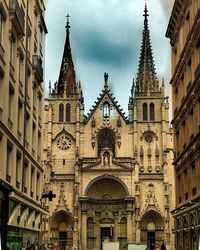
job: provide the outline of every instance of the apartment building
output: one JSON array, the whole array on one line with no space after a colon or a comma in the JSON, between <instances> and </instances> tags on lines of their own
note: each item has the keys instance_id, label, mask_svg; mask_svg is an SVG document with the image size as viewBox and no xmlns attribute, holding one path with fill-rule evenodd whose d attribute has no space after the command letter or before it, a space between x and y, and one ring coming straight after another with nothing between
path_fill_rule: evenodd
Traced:
<instances>
[{"instance_id":1,"label":"apartment building","mask_svg":"<svg viewBox=\"0 0 200 250\"><path fill-rule=\"evenodd\" d=\"M44 87L43 80L44 52L44 40L47 30L44 19L45 5L43 0L33 0L29 1L21 0L2 0L0 3L0 235L1 249L19 249L23 241L27 239L33 241L40 236L42 215L46 212L41 205L42 182L43 178L42 157L42 142L43 98Z\"/></svg>"},{"instance_id":2,"label":"apartment building","mask_svg":"<svg viewBox=\"0 0 200 250\"><path fill-rule=\"evenodd\" d=\"M183 0L175 0L170 19L166 35L170 39L172 63L172 78L171 80L173 104L172 102L173 116L172 122L174 129L174 163L176 183L176 209L172 212L175 219L175 226L174 231L176 238L176 249L187 249L194 250L199 249L200 243L200 155L200 0L193 0L189 1Z\"/></svg>"}]
</instances>

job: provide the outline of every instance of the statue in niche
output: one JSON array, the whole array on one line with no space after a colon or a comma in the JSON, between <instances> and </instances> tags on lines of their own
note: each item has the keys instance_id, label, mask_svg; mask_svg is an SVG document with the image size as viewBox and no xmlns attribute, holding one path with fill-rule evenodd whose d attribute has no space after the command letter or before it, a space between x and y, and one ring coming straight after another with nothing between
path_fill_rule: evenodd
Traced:
<instances>
[{"instance_id":1,"label":"statue in niche","mask_svg":"<svg viewBox=\"0 0 200 250\"><path fill-rule=\"evenodd\" d=\"M109 165L107 166L110 166L110 153L106 151L103 155L103 165L105 166Z\"/></svg>"}]
</instances>

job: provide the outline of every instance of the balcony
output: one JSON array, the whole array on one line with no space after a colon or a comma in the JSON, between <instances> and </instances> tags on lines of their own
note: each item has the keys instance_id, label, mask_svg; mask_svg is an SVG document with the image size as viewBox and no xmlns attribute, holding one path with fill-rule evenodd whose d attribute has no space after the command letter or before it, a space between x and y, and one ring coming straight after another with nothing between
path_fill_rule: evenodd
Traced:
<instances>
[{"instance_id":1,"label":"balcony","mask_svg":"<svg viewBox=\"0 0 200 250\"><path fill-rule=\"evenodd\" d=\"M42 61L40 57L36 55L33 55L32 60L32 64L34 72L34 73L39 82L39 83L43 82L43 72Z\"/></svg>"},{"instance_id":2,"label":"balcony","mask_svg":"<svg viewBox=\"0 0 200 250\"><path fill-rule=\"evenodd\" d=\"M13 24L14 25L17 32L19 36L24 36L25 34L25 22L24 13L22 9L19 5L18 0L10 0L9 5L9 11L11 15L11 19Z\"/></svg>"}]
</instances>

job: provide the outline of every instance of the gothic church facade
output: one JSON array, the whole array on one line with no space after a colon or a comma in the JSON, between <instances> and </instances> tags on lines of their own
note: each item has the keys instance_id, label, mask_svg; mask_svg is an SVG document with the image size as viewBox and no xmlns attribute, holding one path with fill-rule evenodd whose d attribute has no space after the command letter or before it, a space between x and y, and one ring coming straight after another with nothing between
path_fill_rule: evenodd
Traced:
<instances>
[{"instance_id":1,"label":"gothic church facade","mask_svg":"<svg viewBox=\"0 0 200 250\"><path fill-rule=\"evenodd\" d=\"M46 201L46 205L49 210L49 215L44 221L44 239L49 240L52 244L56 242L60 245L69 249L80 246L82 250L97 249L102 249L102 243L105 239L118 242L121 250L129 243L140 244L145 244L150 248L156 244L160 245L164 241L168 249L172 249L173 243L173 237L172 232L173 222L170 211L174 206L174 180L172 162L173 156L170 150L173 146L172 131L169 125L169 106L168 99L164 93L164 82L160 83L157 77L155 69L148 25L148 11L145 5L144 18L144 24L138 71L135 81L132 86L128 107L129 113L127 118L109 88L109 76L105 72L103 90L88 115L84 115L84 99L80 84L76 82L74 66L71 53L69 20L67 21L65 46L58 81L50 92L45 108L45 138L44 155L46 168L45 179L45 192L51 191L57 196L51 201Z\"/></svg>"}]
</instances>

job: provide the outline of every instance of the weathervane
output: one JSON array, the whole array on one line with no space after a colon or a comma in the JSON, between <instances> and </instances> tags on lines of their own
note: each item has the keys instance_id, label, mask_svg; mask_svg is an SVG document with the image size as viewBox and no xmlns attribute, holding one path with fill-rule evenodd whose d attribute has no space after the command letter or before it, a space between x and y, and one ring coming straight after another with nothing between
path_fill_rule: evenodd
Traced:
<instances>
[{"instance_id":1,"label":"weathervane","mask_svg":"<svg viewBox=\"0 0 200 250\"><path fill-rule=\"evenodd\" d=\"M70 26L69 23L69 18L72 17L68 14L65 16L67 19L66 27L69 31Z\"/></svg>"},{"instance_id":2,"label":"weathervane","mask_svg":"<svg viewBox=\"0 0 200 250\"><path fill-rule=\"evenodd\" d=\"M145 6L144 15L142 15L146 18L145 19L149 16L147 8L147 1L145 0Z\"/></svg>"}]
</instances>

